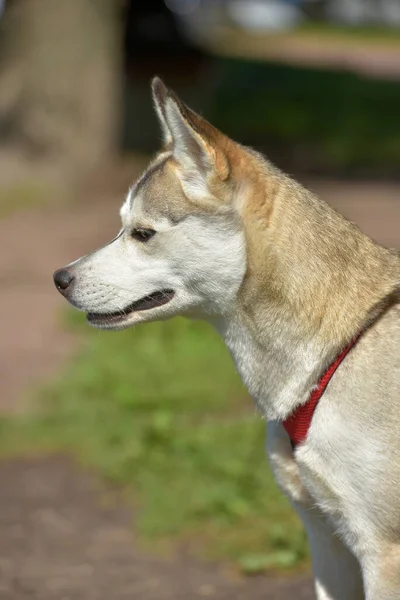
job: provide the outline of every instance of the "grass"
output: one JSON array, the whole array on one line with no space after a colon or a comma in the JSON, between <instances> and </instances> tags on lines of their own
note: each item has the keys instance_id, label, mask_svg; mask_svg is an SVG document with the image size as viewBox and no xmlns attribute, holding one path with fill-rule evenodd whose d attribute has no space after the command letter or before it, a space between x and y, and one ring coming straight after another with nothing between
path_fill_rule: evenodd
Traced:
<instances>
[{"instance_id":1,"label":"grass","mask_svg":"<svg viewBox=\"0 0 400 600\"><path fill-rule=\"evenodd\" d=\"M84 464L95 468L106 478L124 486L137 512L136 527L143 541L156 546L182 540L200 551L203 556L234 561L247 573L268 569L294 569L308 562L305 536L297 518L274 483L264 452L265 424L256 413L235 372L229 354L215 333L204 324L177 319L171 322L151 324L121 333L89 331L87 343L79 356L41 395L41 413L37 416L3 423L0 429L0 445L4 452L38 449L67 450L77 456ZM74 315L74 327L82 327L81 319L76 324Z\"/></svg>"}]
</instances>

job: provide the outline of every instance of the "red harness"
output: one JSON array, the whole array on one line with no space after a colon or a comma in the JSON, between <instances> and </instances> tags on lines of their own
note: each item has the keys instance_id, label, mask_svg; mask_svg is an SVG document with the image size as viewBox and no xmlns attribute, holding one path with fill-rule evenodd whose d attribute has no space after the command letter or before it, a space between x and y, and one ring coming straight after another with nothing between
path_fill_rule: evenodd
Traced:
<instances>
[{"instance_id":1,"label":"red harness","mask_svg":"<svg viewBox=\"0 0 400 600\"><path fill-rule=\"evenodd\" d=\"M315 411L318 403L325 391L332 377L339 366L361 336L359 335L351 341L324 373L319 381L317 386L312 392L307 402L297 407L282 424L289 435L293 449L299 444L305 440Z\"/></svg>"}]
</instances>

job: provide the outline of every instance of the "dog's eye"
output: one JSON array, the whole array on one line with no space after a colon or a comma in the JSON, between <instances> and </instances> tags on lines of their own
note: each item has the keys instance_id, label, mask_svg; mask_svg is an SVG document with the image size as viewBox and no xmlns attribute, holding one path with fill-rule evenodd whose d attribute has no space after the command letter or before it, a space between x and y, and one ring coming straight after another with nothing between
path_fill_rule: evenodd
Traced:
<instances>
[{"instance_id":1,"label":"dog's eye","mask_svg":"<svg viewBox=\"0 0 400 600\"><path fill-rule=\"evenodd\" d=\"M132 238L138 241L145 242L147 241L155 235L156 231L152 229L144 228L136 228L132 230L131 234Z\"/></svg>"}]
</instances>

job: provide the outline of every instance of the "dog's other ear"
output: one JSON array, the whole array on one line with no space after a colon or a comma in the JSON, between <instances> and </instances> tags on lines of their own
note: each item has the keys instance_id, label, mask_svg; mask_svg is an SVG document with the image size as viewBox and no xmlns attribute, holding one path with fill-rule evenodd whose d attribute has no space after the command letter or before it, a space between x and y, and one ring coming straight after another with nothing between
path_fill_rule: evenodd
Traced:
<instances>
[{"instance_id":1,"label":"dog's other ear","mask_svg":"<svg viewBox=\"0 0 400 600\"><path fill-rule=\"evenodd\" d=\"M228 139L204 119L181 102L175 94L166 88L159 78L155 78L152 83L154 101L156 105L156 110L163 128L168 134L168 143L172 144L173 154L177 161L185 168L190 170L194 168L206 176L212 172L216 172L219 178L224 182L229 176L230 169L228 160L224 150L224 142Z\"/></svg>"}]
</instances>

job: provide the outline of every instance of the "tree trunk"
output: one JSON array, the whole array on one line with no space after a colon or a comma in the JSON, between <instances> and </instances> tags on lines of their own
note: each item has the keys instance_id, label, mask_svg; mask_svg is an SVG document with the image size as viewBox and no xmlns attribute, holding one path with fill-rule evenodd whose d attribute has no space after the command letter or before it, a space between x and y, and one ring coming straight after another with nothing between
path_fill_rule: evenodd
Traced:
<instances>
[{"instance_id":1,"label":"tree trunk","mask_svg":"<svg viewBox=\"0 0 400 600\"><path fill-rule=\"evenodd\" d=\"M0 141L11 143L30 157L52 162L75 173L82 174L112 155L116 147L119 131L117 116L121 90L120 82L121 72L120 5L118 0L8 0L1 25L0 75Z\"/></svg>"}]
</instances>

